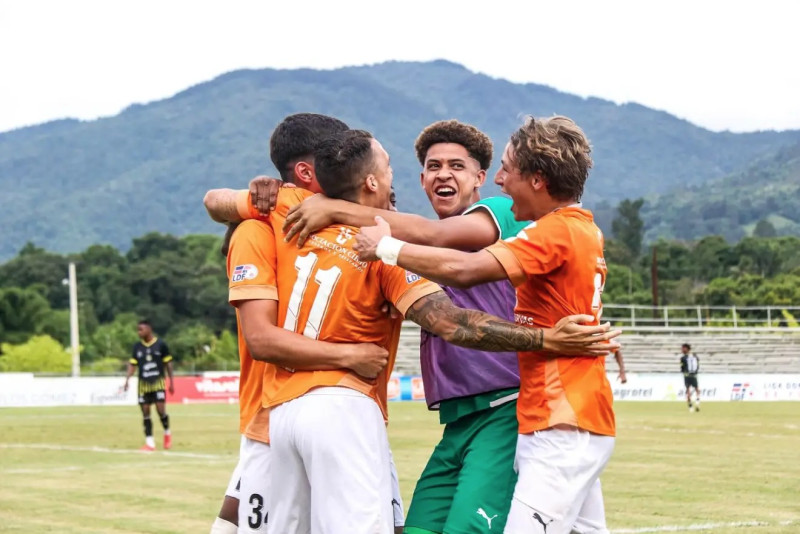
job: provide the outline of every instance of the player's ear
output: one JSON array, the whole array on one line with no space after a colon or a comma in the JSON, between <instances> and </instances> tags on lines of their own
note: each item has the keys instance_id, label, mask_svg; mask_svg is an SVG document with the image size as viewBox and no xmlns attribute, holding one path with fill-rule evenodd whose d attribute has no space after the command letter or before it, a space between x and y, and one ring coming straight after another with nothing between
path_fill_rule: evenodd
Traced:
<instances>
[{"instance_id":1,"label":"player's ear","mask_svg":"<svg viewBox=\"0 0 800 534\"><path fill-rule=\"evenodd\" d=\"M546 188L546 182L543 175L538 171L532 175L531 182L532 188L536 191L540 191Z\"/></svg>"},{"instance_id":2,"label":"player's ear","mask_svg":"<svg viewBox=\"0 0 800 534\"><path fill-rule=\"evenodd\" d=\"M305 161L298 161L295 165L293 170L295 179L297 180L297 185L306 186L306 188L314 181L315 175L313 166L309 163Z\"/></svg>"},{"instance_id":3,"label":"player's ear","mask_svg":"<svg viewBox=\"0 0 800 534\"><path fill-rule=\"evenodd\" d=\"M376 177L372 174L369 174L366 179L365 184L368 190L372 193L377 192L378 188L378 182Z\"/></svg>"},{"instance_id":4,"label":"player's ear","mask_svg":"<svg viewBox=\"0 0 800 534\"><path fill-rule=\"evenodd\" d=\"M485 183L486 177L487 175L486 170L481 169L477 174L476 176L476 180L475 187L476 189L480 187Z\"/></svg>"}]
</instances>

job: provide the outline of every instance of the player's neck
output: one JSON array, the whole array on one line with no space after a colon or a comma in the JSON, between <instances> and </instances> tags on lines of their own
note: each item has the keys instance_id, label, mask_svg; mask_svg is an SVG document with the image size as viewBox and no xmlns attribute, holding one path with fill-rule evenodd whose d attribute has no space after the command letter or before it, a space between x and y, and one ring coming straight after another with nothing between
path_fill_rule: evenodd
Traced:
<instances>
[{"instance_id":1,"label":"player's neck","mask_svg":"<svg viewBox=\"0 0 800 534\"><path fill-rule=\"evenodd\" d=\"M152 343L155 339L155 335L151 335L141 339L143 344L148 345L152 344Z\"/></svg>"},{"instance_id":2,"label":"player's neck","mask_svg":"<svg viewBox=\"0 0 800 534\"><path fill-rule=\"evenodd\" d=\"M574 199L562 200L550 197L542 202L542 204L536 214L534 220L538 219L550 213L566 207L578 205L579 201Z\"/></svg>"}]
</instances>

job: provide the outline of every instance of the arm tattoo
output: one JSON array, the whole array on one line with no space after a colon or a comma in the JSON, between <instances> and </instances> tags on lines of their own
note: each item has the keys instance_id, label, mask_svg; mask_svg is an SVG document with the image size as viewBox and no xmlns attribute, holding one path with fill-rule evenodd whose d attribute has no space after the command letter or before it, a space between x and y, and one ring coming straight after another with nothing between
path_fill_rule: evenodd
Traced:
<instances>
[{"instance_id":1,"label":"arm tattoo","mask_svg":"<svg viewBox=\"0 0 800 534\"><path fill-rule=\"evenodd\" d=\"M241 217L238 212L236 198L234 195L224 197L219 203L216 210L216 215L222 220L228 222L236 222L241 220Z\"/></svg>"},{"instance_id":2,"label":"arm tattoo","mask_svg":"<svg viewBox=\"0 0 800 534\"><path fill-rule=\"evenodd\" d=\"M444 292L437 292L417 300L406 312L406 317L419 325L424 329L441 337L447 341L456 345L488 351L534 351L543 349L543 329L530 328L514 324L480 311L457 308Z\"/></svg>"}]
</instances>

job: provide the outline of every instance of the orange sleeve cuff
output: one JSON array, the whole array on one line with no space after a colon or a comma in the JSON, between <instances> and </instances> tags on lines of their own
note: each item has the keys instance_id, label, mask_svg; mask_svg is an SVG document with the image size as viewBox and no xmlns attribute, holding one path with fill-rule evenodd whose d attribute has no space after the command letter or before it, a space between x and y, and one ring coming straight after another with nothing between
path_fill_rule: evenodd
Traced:
<instances>
[{"instance_id":1,"label":"orange sleeve cuff","mask_svg":"<svg viewBox=\"0 0 800 534\"><path fill-rule=\"evenodd\" d=\"M513 252L504 242L500 241L485 249L488 252L494 256L505 270L513 286L517 287L526 281L527 277L521 264L516 256Z\"/></svg>"},{"instance_id":2,"label":"orange sleeve cuff","mask_svg":"<svg viewBox=\"0 0 800 534\"><path fill-rule=\"evenodd\" d=\"M414 287L402 294L402 295L395 304L395 306L400 313L405 317L406 312L415 302L424 297L437 292L443 291L441 287L431 281Z\"/></svg>"},{"instance_id":3,"label":"orange sleeve cuff","mask_svg":"<svg viewBox=\"0 0 800 534\"><path fill-rule=\"evenodd\" d=\"M256 285L250 285L248 286L242 286L231 288L229 290L229 302L232 303L243 300L278 300L278 294L276 286Z\"/></svg>"}]
</instances>

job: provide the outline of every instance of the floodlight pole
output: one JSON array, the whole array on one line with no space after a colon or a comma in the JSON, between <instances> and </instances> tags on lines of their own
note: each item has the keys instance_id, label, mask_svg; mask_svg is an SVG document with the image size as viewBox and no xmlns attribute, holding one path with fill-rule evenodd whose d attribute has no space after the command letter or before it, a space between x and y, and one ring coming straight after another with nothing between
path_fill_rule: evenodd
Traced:
<instances>
[{"instance_id":1,"label":"floodlight pole","mask_svg":"<svg viewBox=\"0 0 800 534\"><path fill-rule=\"evenodd\" d=\"M68 268L68 279L70 302L70 334L72 362L72 377L80 377L79 329L78 307L77 296L77 291L76 268L74 262L70 262Z\"/></svg>"}]
</instances>

